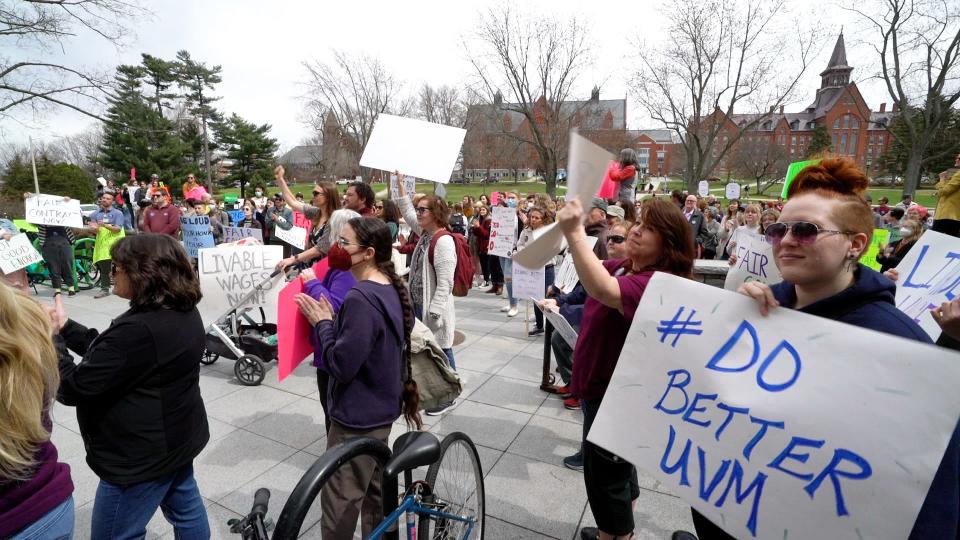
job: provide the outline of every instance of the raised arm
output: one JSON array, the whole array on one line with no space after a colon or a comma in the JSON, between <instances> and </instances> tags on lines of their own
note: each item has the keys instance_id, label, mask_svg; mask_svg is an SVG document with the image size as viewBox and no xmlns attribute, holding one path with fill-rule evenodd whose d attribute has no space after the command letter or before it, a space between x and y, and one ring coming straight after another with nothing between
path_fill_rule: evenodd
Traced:
<instances>
[{"instance_id":1,"label":"raised arm","mask_svg":"<svg viewBox=\"0 0 960 540\"><path fill-rule=\"evenodd\" d=\"M580 281L589 296L593 297L606 306L623 311L620 287L616 278L611 275L586 241L587 237L582 223L583 215L582 207L577 199L572 199L558 214L557 221L568 243Z\"/></svg>"},{"instance_id":2,"label":"raised arm","mask_svg":"<svg viewBox=\"0 0 960 540\"><path fill-rule=\"evenodd\" d=\"M422 236L423 232L417 221L417 216L412 201L406 192L403 183L399 174L397 174L398 191L399 197L394 200L397 204L406 224L410 227L411 231Z\"/></svg>"},{"instance_id":3,"label":"raised arm","mask_svg":"<svg viewBox=\"0 0 960 540\"><path fill-rule=\"evenodd\" d=\"M278 165L274 170L276 183L279 185L283 197L289 207L296 211L303 213L304 204L298 201L297 200L289 188L284 177L285 171L283 165Z\"/></svg>"}]
</instances>

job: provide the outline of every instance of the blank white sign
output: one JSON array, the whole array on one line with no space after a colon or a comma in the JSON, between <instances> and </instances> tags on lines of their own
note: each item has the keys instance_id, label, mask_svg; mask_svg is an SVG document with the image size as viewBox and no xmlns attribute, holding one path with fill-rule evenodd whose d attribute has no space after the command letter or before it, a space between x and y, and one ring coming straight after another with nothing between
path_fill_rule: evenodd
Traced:
<instances>
[{"instance_id":1,"label":"blank white sign","mask_svg":"<svg viewBox=\"0 0 960 540\"><path fill-rule=\"evenodd\" d=\"M360 165L390 172L398 170L404 174L445 184L449 182L450 176L456 163L466 133L464 129L380 113L360 160Z\"/></svg>"}]
</instances>

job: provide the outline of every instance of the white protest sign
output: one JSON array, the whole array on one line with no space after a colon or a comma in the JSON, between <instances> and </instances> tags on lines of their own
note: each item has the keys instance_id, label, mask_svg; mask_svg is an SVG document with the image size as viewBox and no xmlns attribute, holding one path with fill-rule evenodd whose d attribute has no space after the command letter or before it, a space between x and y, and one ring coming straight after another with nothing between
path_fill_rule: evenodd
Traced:
<instances>
[{"instance_id":1,"label":"white protest sign","mask_svg":"<svg viewBox=\"0 0 960 540\"><path fill-rule=\"evenodd\" d=\"M277 299L284 277L282 271L271 279L277 263L283 258L283 246L250 245L246 246L229 245L199 250L198 269L200 284L203 295L198 307L205 325L209 325L236 308L262 306L267 316L275 318L277 311ZM263 287L244 303L239 303L262 283Z\"/></svg>"},{"instance_id":2,"label":"white protest sign","mask_svg":"<svg viewBox=\"0 0 960 540\"><path fill-rule=\"evenodd\" d=\"M359 165L387 171L398 170L416 177L444 184L449 182L450 176L459 156L466 130L429 122L380 113L376 121L359 163Z\"/></svg>"},{"instance_id":3,"label":"white protest sign","mask_svg":"<svg viewBox=\"0 0 960 540\"><path fill-rule=\"evenodd\" d=\"M725 191L725 195L727 199L739 199L741 194L741 187L739 183L727 183Z\"/></svg>"},{"instance_id":4,"label":"white protest sign","mask_svg":"<svg viewBox=\"0 0 960 540\"><path fill-rule=\"evenodd\" d=\"M289 230L285 230L280 227L276 227L274 233L274 237L296 248L303 250L305 247L307 232L305 228L293 226Z\"/></svg>"},{"instance_id":5,"label":"white protest sign","mask_svg":"<svg viewBox=\"0 0 960 540\"><path fill-rule=\"evenodd\" d=\"M191 258L197 258L199 249L214 247L215 243L212 231L210 218L207 216L181 216L180 221L183 244L188 254Z\"/></svg>"},{"instance_id":6,"label":"white protest sign","mask_svg":"<svg viewBox=\"0 0 960 540\"><path fill-rule=\"evenodd\" d=\"M568 251L564 256L562 262L556 268L554 283L554 288L560 290L565 294L569 294L575 287L579 281L579 277L575 267L572 254ZM592 251L598 240L598 237L588 236L585 241Z\"/></svg>"},{"instance_id":7,"label":"white protest sign","mask_svg":"<svg viewBox=\"0 0 960 540\"><path fill-rule=\"evenodd\" d=\"M701 197L707 197L709 194L709 182L706 180L701 180L698 185L698 195Z\"/></svg>"},{"instance_id":8,"label":"white protest sign","mask_svg":"<svg viewBox=\"0 0 960 540\"><path fill-rule=\"evenodd\" d=\"M568 166L568 190L566 196L567 201L578 199L586 212L590 202L602 184L608 164L614 157L608 151L577 134L576 130L571 130ZM542 235L536 238L514 256L514 260L525 267L532 268L544 266L563 249L563 233L555 223L543 229Z\"/></svg>"},{"instance_id":9,"label":"white protest sign","mask_svg":"<svg viewBox=\"0 0 960 540\"><path fill-rule=\"evenodd\" d=\"M247 238L254 238L262 243L263 241L261 229L249 227L231 227L225 226L223 229L223 242L226 243L235 242Z\"/></svg>"},{"instance_id":10,"label":"white protest sign","mask_svg":"<svg viewBox=\"0 0 960 540\"><path fill-rule=\"evenodd\" d=\"M135 199L136 193L139 189L138 185L132 187L128 186L126 189L128 194L127 203L130 204L135 204Z\"/></svg>"},{"instance_id":11,"label":"white protest sign","mask_svg":"<svg viewBox=\"0 0 960 540\"><path fill-rule=\"evenodd\" d=\"M735 249L736 261L727 273L724 286L726 290L736 291L742 284L752 281L758 281L770 285L783 281L782 276L774 261L772 247L761 235L742 233L737 235L737 241Z\"/></svg>"},{"instance_id":12,"label":"white protest sign","mask_svg":"<svg viewBox=\"0 0 960 540\"><path fill-rule=\"evenodd\" d=\"M544 315L554 328L571 348L575 348L578 337L578 333L573 328L567 320L559 313L549 310L542 310Z\"/></svg>"},{"instance_id":13,"label":"white protest sign","mask_svg":"<svg viewBox=\"0 0 960 540\"><path fill-rule=\"evenodd\" d=\"M11 273L43 260L42 256L33 246L26 234L21 233L13 236L9 241L0 240L0 272L7 274Z\"/></svg>"},{"instance_id":14,"label":"white protest sign","mask_svg":"<svg viewBox=\"0 0 960 540\"><path fill-rule=\"evenodd\" d=\"M822 538L826 539L907 538L960 416L960 395L955 388L960 374L960 355L951 351L782 308L761 317L756 302L748 297L667 274L656 273L646 289L588 439L638 466L736 538Z\"/></svg>"},{"instance_id":15,"label":"white protest sign","mask_svg":"<svg viewBox=\"0 0 960 540\"><path fill-rule=\"evenodd\" d=\"M516 234L518 219L516 209L507 207L492 207L492 214L490 231L490 242L488 250L488 254L503 257L508 257L512 255L517 240Z\"/></svg>"},{"instance_id":16,"label":"white protest sign","mask_svg":"<svg viewBox=\"0 0 960 540\"><path fill-rule=\"evenodd\" d=\"M545 267L531 269L523 266L514 261L512 265L513 293L513 298L529 298L542 299L545 294Z\"/></svg>"},{"instance_id":17,"label":"white protest sign","mask_svg":"<svg viewBox=\"0 0 960 540\"><path fill-rule=\"evenodd\" d=\"M25 218L28 223L79 228L83 228L83 219L79 201L75 199L64 200L63 196L36 194L25 199Z\"/></svg>"},{"instance_id":18,"label":"white protest sign","mask_svg":"<svg viewBox=\"0 0 960 540\"><path fill-rule=\"evenodd\" d=\"M930 314L930 310L956 298L960 293L957 289L960 285L960 239L955 237L927 230L907 253L896 268L899 274L897 285L896 301L897 307L913 319L935 340L939 338L941 330Z\"/></svg>"},{"instance_id":19,"label":"white protest sign","mask_svg":"<svg viewBox=\"0 0 960 540\"><path fill-rule=\"evenodd\" d=\"M408 197L412 197L416 190L415 182L416 178L412 176L405 175L403 180L405 192ZM390 193L391 199L396 199L400 198L399 188L396 175L390 175Z\"/></svg>"}]
</instances>

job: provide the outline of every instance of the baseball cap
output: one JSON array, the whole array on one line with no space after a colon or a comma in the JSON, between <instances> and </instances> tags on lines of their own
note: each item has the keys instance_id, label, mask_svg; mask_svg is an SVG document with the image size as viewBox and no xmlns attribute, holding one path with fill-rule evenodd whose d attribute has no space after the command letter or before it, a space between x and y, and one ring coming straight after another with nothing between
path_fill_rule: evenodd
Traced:
<instances>
[{"instance_id":1,"label":"baseball cap","mask_svg":"<svg viewBox=\"0 0 960 540\"><path fill-rule=\"evenodd\" d=\"M590 210L597 208L607 212L607 204L605 200L601 198L593 198L591 203Z\"/></svg>"},{"instance_id":2,"label":"baseball cap","mask_svg":"<svg viewBox=\"0 0 960 540\"><path fill-rule=\"evenodd\" d=\"M625 212L623 208L617 205L609 205L606 210L607 215L616 217L622 220L625 219Z\"/></svg>"}]
</instances>

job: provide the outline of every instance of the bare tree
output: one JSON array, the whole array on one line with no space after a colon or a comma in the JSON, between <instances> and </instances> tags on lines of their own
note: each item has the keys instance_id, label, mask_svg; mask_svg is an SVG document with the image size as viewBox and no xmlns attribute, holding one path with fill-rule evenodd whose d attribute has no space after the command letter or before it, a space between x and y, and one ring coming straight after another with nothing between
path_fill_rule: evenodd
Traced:
<instances>
[{"instance_id":1,"label":"bare tree","mask_svg":"<svg viewBox=\"0 0 960 540\"><path fill-rule=\"evenodd\" d=\"M533 147L539 159L539 168L543 171L548 194L554 195L556 190L556 174L558 163L564 160L572 121L580 110L567 104L579 76L591 60L586 28L575 18L560 20L543 13L527 14L516 12L507 3L480 14L476 33L465 45L487 104L487 118L481 120L489 126L501 126L504 112L519 113L525 121L522 129L502 132L505 136L514 138ZM502 102L501 92L506 92L511 103Z\"/></svg>"},{"instance_id":2,"label":"bare tree","mask_svg":"<svg viewBox=\"0 0 960 540\"><path fill-rule=\"evenodd\" d=\"M446 85L435 88L424 82L419 91L417 97L417 115L426 121L456 127L464 127L467 117L466 113L467 109L461 93L457 88Z\"/></svg>"},{"instance_id":3,"label":"bare tree","mask_svg":"<svg viewBox=\"0 0 960 540\"><path fill-rule=\"evenodd\" d=\"M26 109L37 115L54 107L65 107L100 120L96 107L101 104L109 86L109 77L74 67L44 60L44 53L55 48L65 49L67 39L82 31L91 31L118 46L127 35L126 22L136 17L141 17L149 12L139 6L138 0L0 0L0 47L6 52L0 59L0 118L9 116L16 110Z\"/></svg>"},{"instance_id":4,"label":"bare tree","mask_svg":"<svg viewBox=\"0 0 960 540\"><path fill-rule=\"evenodd\" d=\"M901 116L906 130L891 130L891 134L907 152L907 162L903 187L904 194L914 194L920 182L920 176L924 166L960 151L960 139L934 152L933 147L938 134L951 122L952 109L960 97L960 4L950 0L875 0L866 6L859 3L849 8L870 25L873 38L867 41L879 57L880 69L877 77L883 81Z\"/></svg>"},{"instance_id":5,"label":"bare tree","mask_svg":"<svg viewBox=\"0 0 960 540\"><path fill-rule=\"evenodd\" d=\"M757 187L756 194L760 195L772 185L783 178L789 164L789 159L784 148L765 135L754 138L746 138L741 140L732 155L730 168L738 175L755 181Z\"/></svg>"},{"instance_id":6,"label":"bare tree","mask_svg":"<svg viewBox=\"0 0 960 540\"><path fill-rule=\"evenodd\" d=\"M378 59L366 55L351 56L341 51L333 51L333 62L328 63L317 61L303 63L309 74L307 105L313 127L319 132L329 133L336 131L341 141L330 141L324 140L324 144L342 144L359 159L360 153L368 141L377 117L381 113L404 115L410 113L412 102L401 97L402 83L382 65ZM329 121L336 122L336 130L330 130Z\"/></svg>"},{"instance_id":7,"label":"bare tree","mask_svg":"<svg viewBox=\"0 0 960 540\"><path fill-rule=\"evenodd\" d=\"M633 78L635 97L652 118L677 133L681 142L685 181L689 190L696 190L698 181L708 177L734 148L743 134L769 118L777 107L789 101L821 42L819 30L797 28L792 40L787 35L787 28L797 22L786 11L785 0L677 0L669 14L668 37L662 46L651 48L640 45L640 68ZM751 115L739 125L729 120L736 110Z\"/></svg>"}]
</instances>

